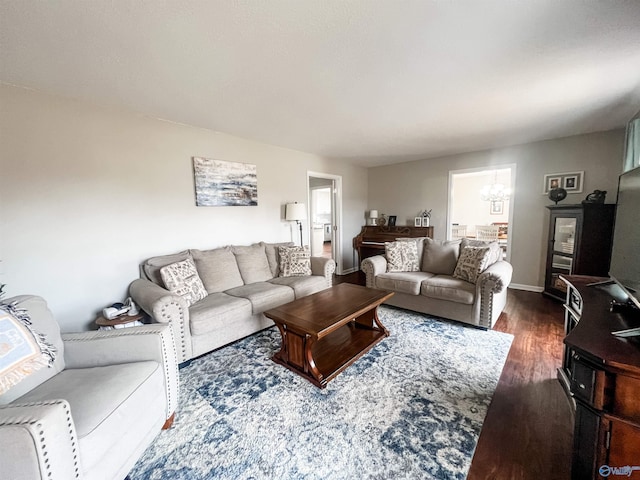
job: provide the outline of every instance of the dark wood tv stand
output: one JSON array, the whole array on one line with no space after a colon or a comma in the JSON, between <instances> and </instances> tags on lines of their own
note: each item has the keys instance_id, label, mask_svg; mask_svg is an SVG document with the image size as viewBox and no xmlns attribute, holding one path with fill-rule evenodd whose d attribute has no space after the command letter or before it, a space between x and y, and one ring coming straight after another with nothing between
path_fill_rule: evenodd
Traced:
<instances>
[{"instance_id":1,"label":"dark wood tv stand","mask_svg":"<svg viewBox=\"0 0 640 480\"><path fill-rule=\"evenodd\" d=\"M575 420L572 462L572 479L599 479L607 477L640 479L640 338L620 338L610 332L640 327L640 315L638 311L610 311L611 300L625 302L628 298L616 284L589 286L594 282L605 280L600 277L578 276L560 276L567 284L567 299L565 305L565 352L562 366L558 371L558 377L575 408ZM625 474L628 467L630 476Z\"/></svg>"}]
</instances>

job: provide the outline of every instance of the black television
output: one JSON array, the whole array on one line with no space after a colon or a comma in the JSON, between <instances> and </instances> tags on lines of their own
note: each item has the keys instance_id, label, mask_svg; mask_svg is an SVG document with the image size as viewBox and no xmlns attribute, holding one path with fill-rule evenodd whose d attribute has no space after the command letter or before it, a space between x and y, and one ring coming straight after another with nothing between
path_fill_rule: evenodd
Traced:
<instances>
[{"instance_id":1,"label":"black television","mask_svg":"<svg viewBox=\"0 0 640 480\"><path fill-rule=\"evenodd\" d=\"M619 181L611 260L609 275L628 295L631 302L640 308L640 166L621 174Z\"/></svg>"}]
</instances>

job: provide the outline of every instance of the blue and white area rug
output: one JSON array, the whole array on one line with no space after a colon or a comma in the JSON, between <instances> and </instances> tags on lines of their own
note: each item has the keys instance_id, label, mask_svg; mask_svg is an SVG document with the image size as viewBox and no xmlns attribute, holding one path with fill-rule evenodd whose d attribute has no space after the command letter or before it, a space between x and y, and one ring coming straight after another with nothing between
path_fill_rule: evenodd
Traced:
<instances>
[{"instance_id":1,"label":"blue and white area rug","mask_svg":"<svg viewBox=\"0 0 640 480\"><path fill-rule=\"evenodd\" d=\"M466 477L485 416L512 342L512 336L494 331L486 331L394 308L381 307L378 315L392 334L333 380L322 390L269 359L280 347L280 334L274 327L199 358L181 370L181 399L173 427L161 433L132 470L130 479L343 479L384 478L457 479Z\"/></svg>"}]
</instances>

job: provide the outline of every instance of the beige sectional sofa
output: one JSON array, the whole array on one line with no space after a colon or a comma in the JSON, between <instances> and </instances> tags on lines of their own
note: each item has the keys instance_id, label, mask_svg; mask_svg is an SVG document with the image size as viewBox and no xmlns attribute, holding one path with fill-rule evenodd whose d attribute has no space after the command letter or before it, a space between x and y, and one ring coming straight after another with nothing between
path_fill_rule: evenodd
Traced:
<instances>
[{"instance_id":1,"label":"beige sectional sofa","mask_svg":"<svg viewBox=\"0 0 640 480\"><path fill-rule=\"evenodd\" d=\"M396 293L385 303L395 306L463 322L488 329L493 326L506 304L507 290L512 274L512 266L502 259L502 252L497 243L482 242L465 239L448 242L438 242L426 237L417 239L398 239L405 242L414 242L416 246L418 271L389 271L388 254L366 258L362 261L361 268L365 274L367 287L391 290ZM471 247L466 251L485 255L483 263L477 265L478 270L471 279L464 275L464 265L459 265L460 255L466 247Z\"/></svg>"},{"instance_id":2,"label":"beige sectional sofa","mask_svg":"<svg viewBox=\"0 0 640 480\"><path fill-rule=\"evenodd\" d=\"M179 253L150 258L140 266L140 278L131 283L129 291L132 298L156 323L171 323L177 349L178 361L183 362L273 325L272 321L263 315L264 311L330 287L335 269L335 263L331 258L309 257L310 271L306 272L289 269L290 264L284 264L279 252L281 247L293 247L292 243L261 243L248 246L231 246L208 250L187 250ZM203 298L196 301L188 295L182 295L168 290L162 277L162 268L189 260L193 261L199 278L206 291Z\"/></svg>"}]
</instances>

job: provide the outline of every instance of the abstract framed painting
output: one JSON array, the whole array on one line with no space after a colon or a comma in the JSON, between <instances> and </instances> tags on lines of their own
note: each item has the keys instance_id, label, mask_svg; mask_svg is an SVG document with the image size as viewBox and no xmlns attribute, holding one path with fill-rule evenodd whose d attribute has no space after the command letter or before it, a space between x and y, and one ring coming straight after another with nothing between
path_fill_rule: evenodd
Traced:
<instances>
[{"instance_id":1,"label":"abstract framed painting","mask_svg":"<svg viewBox=\"0 0 640 480\"><path fill-rule=\"evenodd\" d=\"M257 165L226 161L201 157L193 157L196 202L196 206L256 206L258 202L257 177Z\"/></svg>"}]
</instances>

